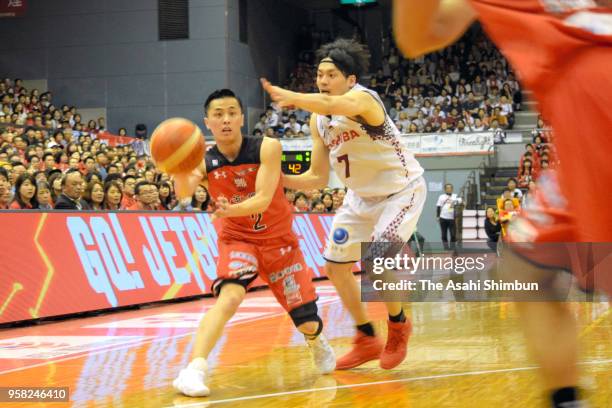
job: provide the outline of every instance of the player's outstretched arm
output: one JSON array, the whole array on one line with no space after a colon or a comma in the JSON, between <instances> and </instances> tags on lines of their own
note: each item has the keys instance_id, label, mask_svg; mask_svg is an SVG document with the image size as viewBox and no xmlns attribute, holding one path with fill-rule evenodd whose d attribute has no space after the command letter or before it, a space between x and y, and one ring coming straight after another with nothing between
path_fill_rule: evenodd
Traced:
<instances>
[{"instance_id":1,"label":"player's outstretched arm","mask_svg":"<svg viewBox=\"0 0 612 408\"><path fill-rule=\"evenodd\" d=\"M412 59L445 47L455 42L467 29L476 18L477 14L470 4L468 0L393 0L393 24L396 42L403 54Z\"/></svg>"},{"instance_id":2,"label":"player's outstretched arm","mask_svg":"<svg viewBox=\"0 0 612 408\"><path fill-rule=\"evenodd\" d=\"M216 203L216 210L213 215L218 218L225 217L234 217L247 216L264 212L269 206L275 194L281 174L281 163L282 147L279 141L275 139L264 137L260 153L260 165L256 177L255 192L254 196L238 204L231 204L226 200L221 200Z\"/></svg>"},{"instance_id":3,"label":"player's outstretched arm","mask_svg":"<svg viewBox=\"0 0 612 408\"><path fill-rule=\"evenodd\" d=\"M329 95L321 93L302 93L290 91L274 85L262 77L261 81L262 85L272 98L281 108L288 107L294 107L321 115L339 115L351 117L361 116L369 123L382 123L384 117L384 113L374 98L365 92L359 91L350 91L342 95Z\"/></svg>"},{"instance_id":4,"label":"player's outstretched arm","mask_svg":"<svg viewBox=\"0 0 612 408\"><path fill-rule=\"evenodd\" d=\"M316 120L316 115L312 114L309 125L311 130L312 143L311 164L310 169L299 175L284 175L283 178L285 187L297 190L307 190L325 188L328 184L330 168L329 163L329 153L318 132Z\"/></svg>"},{"instance_id":5,"label":"player's outstretched arm","mask_svg":"<svg viewBox=\"0 0 612 408\"><path fill-rule=\"evenodd\" d=\"M204 159L191 173L173 174L172 176L174 181L175 193L179 200L192 197L198 185L202 184L206 186L208 183L205 163Z\"/></svg>"}]
</instances>

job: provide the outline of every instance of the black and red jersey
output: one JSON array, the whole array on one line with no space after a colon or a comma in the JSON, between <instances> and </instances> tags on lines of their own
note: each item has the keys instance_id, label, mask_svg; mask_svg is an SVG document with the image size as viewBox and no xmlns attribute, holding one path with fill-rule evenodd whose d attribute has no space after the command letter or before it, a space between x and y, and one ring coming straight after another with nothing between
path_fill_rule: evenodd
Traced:
<instances>
[{"instance_id":1,"label":"black and red jersey","mask_svg":"<svg viewBox=\"0 0 612 408\"><path fill-rule=\"evenodd\" d=\"M209 184L209 192L213 200L217 201L220 197L224 197L232 204L237 204L255 195L255 187L257 174L260 166L260 154L263 138L243 137L239 153L235 160L230 161L219 151L217 146L212 147L205 155L206 170ZM281 180L279 180L272 201L266 211L260 214L253 214L249 216L225 218L221 219L220 237L256 239L270 239L291 234L293 217L291 207L285 197Z\"/></svg>"}]
</instances>

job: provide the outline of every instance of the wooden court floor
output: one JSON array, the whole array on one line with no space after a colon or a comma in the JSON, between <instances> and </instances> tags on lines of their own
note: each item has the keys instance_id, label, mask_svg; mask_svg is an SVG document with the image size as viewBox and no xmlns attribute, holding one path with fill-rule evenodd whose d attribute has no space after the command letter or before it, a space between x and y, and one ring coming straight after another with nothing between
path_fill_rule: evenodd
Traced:
<instances>
[{"instance_id":1,"label":"wooden court floor","mask_svg":"<svg viewBox=\"0 0 612 408\"><path fill-rule=\"evenodd\" d=\"M171 387L171 380L188 361L198 320L212 303L208 299L41 325L0 331L0 386L67 386L70 390L70 403L0 403L1 407L207 407L495 407L546 407L536 369L527 355L513 305L506 303L416 303L406 306L406 313L413 319L414 329L406 362L392 371L381 370L375 361L356 369L320 376L313 370L304 341L267 290L250 294L210 357L212 396L197 400L177 395ZM580 325L582 384L593 407L612 407L612 314L608 303L577 303L572 305ZM351 321L328 282L318 283L322 316L326 324L325 332L338 355L349 349L353 332ZM385 336L383 304L369 303L379 333Z\"/></svg>"}]
</instances>

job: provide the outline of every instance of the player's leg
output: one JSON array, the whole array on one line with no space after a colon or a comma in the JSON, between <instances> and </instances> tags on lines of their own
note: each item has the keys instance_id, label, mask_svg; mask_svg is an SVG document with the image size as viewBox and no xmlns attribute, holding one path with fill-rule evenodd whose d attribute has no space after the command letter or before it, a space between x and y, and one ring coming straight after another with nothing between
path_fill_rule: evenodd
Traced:
<instances>
[{"instance_id":1,"label":"player's leg","mask_svg":"<svg viewBox=\"0 0 612 408\"><path fill-rule=\"evenodd\" d=\"M578 343L576 323L568 303L560 302L531 302L519 301L515 303L519 313L521 323L529 351L540 367L541 372L545 387L550 393L552 399L557 400L557 404L564 402L577 400L578 369L577 365L578 351ZM511 251L507 251L503 254L504 270L510 271L512 278L520 281L537 283L541 289L551 284L554 273L550 270L540 268L525 260Z\"/></svg>"},{"instance_id":2,"label":"player's leg","mask_svg":"<svg viewBox=\"0 0 612 408\"><path fill-rule=\"evenodd\" d=\"M218 278L213 282L212 291L218 298L212 308L206 312L200 323L197 333L191 360L188 366L180 371L178 376L173 382L174 388L185 395L195 397L209 396L210 391L206 383L208 365L206 359L216 344L221 335L226 324L236 312L244 297L248 286L255 280L258 266L255 249L252 245L243 243L219 241L219 258L217 266Z\"/></svg>"},{"instance_id":3,"label":"player's leg","mask_svg":"<svg viewBox=\"0 0 612 408\"><path fill-rule=\"evenodd\" d=\"M246 289L244 285L230 281L226 281L220 286L218 298L213 307L208 310L200 322L193 350L192 357L194 359L202 358L207 359L209 354L216 344L222 333L225 325L234 315L242 302L246 293Z\"/></svg>"},{"instance_id":4,"label":"player's leg","mask_svg":"<svg viewBox=\"0 0 612 408\"><path fill-rule=\"evenodd\" d=\"M341 263L336 263L328 260L325 265L324 268L326 274L333 284L346 309L347 309L354 320L357 326L368 324L369 322L365 306L361 301L361 292L359 284L353 273L355 262Z\"/></svg>"},{"instance_id":5,"label":"player's leg","mask_svg":"<svg viewBox=\"0 0 612 408\"><path fill-rule=\"evenodd\" d=\"M423 209L427 195L426 184L423 178L419 178L411 183L406 189L390 197L383 203L380 217L374 228L374 233L372 239L372 250L376 252L386 252L376 256L395 256L395 253L387 253L388 243L397 243L391 248L398 249L409 240L416 228L418 220ZM386 305L389 317L387 322L388 328L387 342L380 358L380 368L391 369L400 364L406 357L408 340L412 330L411 322L405 317L401 301L386 301ZM392 271L387 271L380 277L384 280L393 279Z\"/></svg>"},{"instance_id":6,"label":"player's leg","mask_svg":"<svg viewBox=\"0 0 612 408\"><path fill-rule=\"evenodd\" d=\"M311 351L314 364L320 373L325 374L333 372L336 367L336 359L335 354L327 339L322 333L323 327L323 322L319 316L316 301L312 300L289 311L289 314L297 329L303 334L308 345Z\"/></svg>"},{"instance_id":7,"label":"player's leg","mask_svg":"<svg viewBox=\"0 0 612 408\"><path fill-rule=\"evenodd\" d=\"M226 324L236 312L244 297L246 292L245 286L238 283L226 283L221 286L219 296L213 307L208 310L200 322L196 337L191 361L187 367L181 370L178 377L174 380L173 385L176 390L188 396L195 397L202 397L210 395L210 391L206 383L207 372L208 368L206 359L220 337Z\"/></svg>"},{"instance_id":8,"label":"player's leg","mask_svg":"<svg viewBox=\"0 0 612 408\"><path fill-rule=\"evenodd\" d=\"M554 290L558 285L554 284L560 269L573 269L573 273L580 283L582 278L589 275L590 268L580 269L585 258L579 249L581 244L569 245L551 243L578 241L576 221L566 207L567 203L559 189L555 173L548 172L541 175L539 179L538 190L533 198L533 205L510 223L507 238L510 248L502 253L502 279L535 282L546 297L556 298ZM515 294L517 298L516 306L520 314L520 321L525 335L528 348L540 367L543 381L550 394L553 407L575 406L579 408L578 375L577 361L578 347L576 323L567 302L525 302L526 293L520 292Z\"/></svg>"},{"instance_id":9,"label":"player's leg","mask_svg":"<svg viewBox=\"0 0 612 408\"><path fill-rule=\"evenodd\" d=\"M355 322L357 332L353 342L353 347L349 352L337 359L336 368L340 370L353 368L372 360L378 359L383 347L381 340L375 336L374 328L367 315L365 305L361 301L361 292L359 284L353 273L354 263L361 259L361 243L369 240L373 226L372 221L358 215L357 209L359 200L349 191L342 206L337 210L324 254L326 260L325 269L326 274L334 285L341 300Z\"/></svg>"},{"instance_id":10,"label":"player's leg","mask_svg":"<svg viewBox=\"0 0 612 408\"><path fill-rule=\"evenodd\" d=\"M316 302L317 296L312 280L312 272L305 263L297 238L291 232L289 236L274 240L268 240L265 245L258 248L262 272L260 276L270 287L274 295L279 302L288 312L296 328L303 334L312 353L314 364L321 373L326 374L332 372L335 368L335 353L322 333L323 327L323 321L319 316Z\"/></svg>"}]
</instances>

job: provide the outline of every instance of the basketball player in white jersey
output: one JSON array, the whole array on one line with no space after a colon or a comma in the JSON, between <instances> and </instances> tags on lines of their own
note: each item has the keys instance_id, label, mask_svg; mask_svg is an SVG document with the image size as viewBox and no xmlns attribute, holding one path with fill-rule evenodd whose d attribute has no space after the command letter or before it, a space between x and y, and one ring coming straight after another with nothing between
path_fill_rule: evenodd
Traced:
<instances>
[{"instance_id":1,"label":"basketball player in white jersey","mask_svg":"<svg viewBox=\"0 0 612 408\"><path fill-rule=\"evenodd\" d=\"M384 242L405 243L414 231L426 199L426 185L422 176L424 170L400 140L400 133L387 113L377 93L358 84L359 76L367 72L370 55L364 46L352 40L340 39L323 46L316 52L319 62L317 73L318 94L307 94L292 92L273 85L263 78L262 84L273 100L281 107L291 106L312 112L310 123L313 144L310 170L298 176L284 176L285 187L301 190L327 187L330 165L348 189L343 205L337 210L324 255L326 261L325 270L356 323L357 331L352 350L337 360L336 369L349 369L379 358L381 368L389 369L398 365L405 359L408 339L411 332L411 323L404 315L401 302L386 302L389 315L387 345L376 336L361 299L359 285L352 273L354 263L361 258L361 242Z\"/></svg>"}]
</instances>

